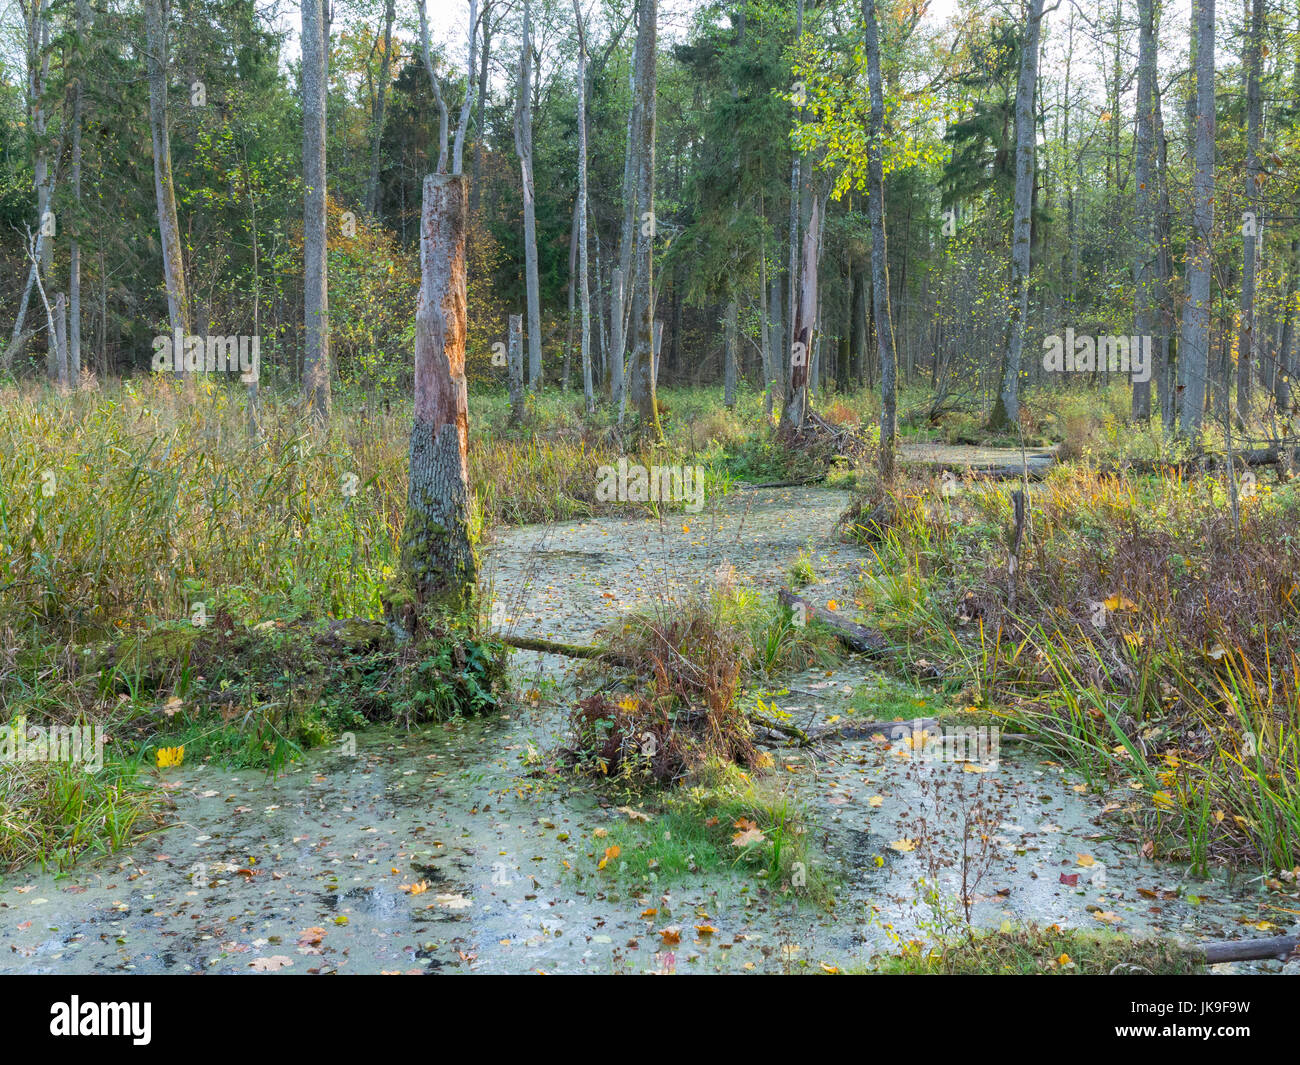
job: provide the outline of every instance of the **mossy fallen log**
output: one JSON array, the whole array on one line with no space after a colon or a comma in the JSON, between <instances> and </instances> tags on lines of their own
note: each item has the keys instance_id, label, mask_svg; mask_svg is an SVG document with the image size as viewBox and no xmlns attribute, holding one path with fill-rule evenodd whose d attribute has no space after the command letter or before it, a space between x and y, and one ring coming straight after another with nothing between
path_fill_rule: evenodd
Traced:
<instances>
[{"instance_id":1,"label":"mossy fallen log","mask_svg":"<svg viewBox=\"0 0 1300 1065\"><path fill-rule=\"evenodd\" d=\"M896 649L882 633L851 621L788 590L783 589L778 592L779 601L793 610L802 609L805 621L815 619L828 627L845 647L855 652L872 657L883 657L897 653Z\"/></svg>"},{"instance_id":2,"label":"mossy fallen log","mask_svg":"<svg viewBox=\"0 0 1300 1065\"><path fill-rule=\"evenodd\" d=\"M1287 960L1300 944L1300 936L1291 935L1259 939L1224 941L1200 945L1197 949L1204 957L1205 964L1214 964L1223 962L1255 960Z\"/></svg>"}]
</instances>

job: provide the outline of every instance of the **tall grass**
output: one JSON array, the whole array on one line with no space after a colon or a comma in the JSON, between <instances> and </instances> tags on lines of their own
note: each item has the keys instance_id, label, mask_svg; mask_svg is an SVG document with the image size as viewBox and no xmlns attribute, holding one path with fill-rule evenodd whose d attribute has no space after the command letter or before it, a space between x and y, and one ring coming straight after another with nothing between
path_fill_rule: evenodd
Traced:
<instances>
[{"instance_id":1,"label":"tall grass","mask_svg":"<svg viewBox=\"0 0 1300 1065\"><path fill-rule=\"evenodd\" d=\"M1012 609L1004 534L1010 520L1009 487L967 482L958 497L943 499L936 486L917 476L898 485L889 529L871 531L873 558L860 593L873 622L922 655L938 658L987 705L992 705L1077 767L1095 788L1124 787L1138 797L1145 838L1207 872L1212 864L1256 861L1287 868L1300 860L1300 668L1295 652L1300 626L1300 540L1294 533L1300 513L1300 491L1293 482L1262 486L1259 495L1242 502L1239 531L1232 519L1227 486L1214 476L1105 476L1086 466L1061 467L1031 491L1031 526L1021 558L1016 603Z\"/></svg>"}]
</instances>

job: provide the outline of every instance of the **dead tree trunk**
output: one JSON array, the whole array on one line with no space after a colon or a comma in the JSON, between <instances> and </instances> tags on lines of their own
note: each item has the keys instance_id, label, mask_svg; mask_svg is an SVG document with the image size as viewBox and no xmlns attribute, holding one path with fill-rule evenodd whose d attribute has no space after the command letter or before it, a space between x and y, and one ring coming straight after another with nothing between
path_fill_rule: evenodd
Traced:
<instances>
[{"instance_id":1,"label":"dead tree trunk","mask_svg":"<svg viewBox=\"0 0 1300 1065\"><path fill-rule=\"evenodd\" d=\"M407 513L402 536L402 568L415 602L402 604L395 612L408 631L414 631L418 614L432 609L456 612L471 608L477 587L478 562L470 529L470 495L467 466L467 393L464 367L467 317L466 258L467 185L463 174L425 176L421 229L421 281L416 314L414 421L411 436Z\"/></svg>"},{"instance_id":2,"label":"dead tree trunk","mask_svg":"<svg viewBox=\"0 0 1300 1065\"><path fill-rule=\"evenodd\" d=\"M320 423L327 421L330 411L330 382L326 189L326 86L325 67L326 39L322 5L325 0L302 0L302 54L304 217L304 392L314 418Z\"/></svg>"}]
</instances>

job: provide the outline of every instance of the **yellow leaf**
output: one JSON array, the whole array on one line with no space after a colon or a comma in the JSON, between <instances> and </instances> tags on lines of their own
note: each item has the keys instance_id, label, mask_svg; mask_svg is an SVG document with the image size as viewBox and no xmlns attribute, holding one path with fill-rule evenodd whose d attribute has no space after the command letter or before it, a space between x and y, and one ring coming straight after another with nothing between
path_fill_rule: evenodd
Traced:
<instances>
[{"instance_id":1,"label":"yellow leaf","mask_svg":"<svg viewBox=\"0 0 1300 1065\"><path fill-rule=\"evenodd\" d=\"M903 838L890 843L889 847L897 851L904 853L910 852L915 850L916 845L915 841L907 838Z\"/></svg>"},{"instance_id":2,"label":"yellow leaf","mask_svg":"<svg viewBox=\"0 0 1300 1065\"><path fill-rule=\"evenodd\" d=\"M159 748L156 753L156 761L158 768L164 768L182 765L184 754L184 745L175 747L167 748Z\"/></svg>"}]
</instances>

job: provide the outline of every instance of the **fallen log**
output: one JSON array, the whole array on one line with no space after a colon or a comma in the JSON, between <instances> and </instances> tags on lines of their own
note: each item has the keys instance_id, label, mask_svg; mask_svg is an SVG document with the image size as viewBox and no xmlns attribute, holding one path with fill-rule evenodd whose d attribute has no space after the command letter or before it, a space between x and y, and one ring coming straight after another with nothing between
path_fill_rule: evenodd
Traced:
<instances>
[{"instance_id":1,"label":"fallen log","mask_svg":"<svg viewBox=\"0 0 1300 1065\"><path fill-rule=\"evenodd\" d=\"M937 718L924 718L922 719L860 722L849 720L819 727L810 733L810 739L817 741L829 739L860 739L879 734L890 740L908 738L912 733L940 727Z\"/></svg>"},{"instance_id":2,"label":"fallen log","mask_svg":"<svg viewBox=\"0 0 1300 1065\"><path fill-rule=\"evenodd\" d=\"M607 663L626 668L635 668L636 664L633 660L602 645L580 645L506 633L496 633L494 637L503 643L514 648L565 657L603 661Z\"/></svg>"},{"instance_id":3,"label":"fallen log","mask_svg":"<svg viewBox=\"0 0 1300 1065\"><path fill-rule=\"evenodd\" d=\"M1204 954L1204 964L1213 964L1222 962L1273 959L1285 962L1300 943L1300 936L1291 935L1260 939L1253 939L1217 942L1202 945L1195 949Z\"/></svg>"},{"instance_id":4,"label":"fallen log","mask_svg":"<svg viewBox=\"0 0 1300 1065\"><path fill-rule=\"evenodd\" d=\"M843 645L855 652L873 657L883 657L897 652L896 648L879 632L853 622L788 590L778 590L778 600L793 610L802 609L805 620L816 619L831 629Z\"/></svg>"}]
</instances>

